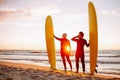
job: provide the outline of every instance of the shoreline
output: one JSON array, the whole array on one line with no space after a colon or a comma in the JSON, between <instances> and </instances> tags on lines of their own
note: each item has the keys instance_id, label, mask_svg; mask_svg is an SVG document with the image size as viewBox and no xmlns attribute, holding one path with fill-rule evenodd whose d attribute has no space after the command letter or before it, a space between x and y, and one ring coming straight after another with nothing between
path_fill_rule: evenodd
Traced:
<instances>
[{"instance_id":1,"label":"shoreline","mask_svg":"<svg viewBox=\"0 0 120 80\"><path fill-rule=\"evenodd\" d=\"M53 70L48 67L44 66L40 66L27 64L15 63L10 62L6 62L0 61L0 80L49 80L47 79L52 80L79 80L77 79L86 80L93 80L91 79L98 80L109 80L107 79L114 80L120 80L120 77L111 76L102 74L96 74L93 76L94 75L90 75L86 73L85 74L81 73L70 72L70 71L65 72L62 70Z\"/></svg>"}]
</instances>

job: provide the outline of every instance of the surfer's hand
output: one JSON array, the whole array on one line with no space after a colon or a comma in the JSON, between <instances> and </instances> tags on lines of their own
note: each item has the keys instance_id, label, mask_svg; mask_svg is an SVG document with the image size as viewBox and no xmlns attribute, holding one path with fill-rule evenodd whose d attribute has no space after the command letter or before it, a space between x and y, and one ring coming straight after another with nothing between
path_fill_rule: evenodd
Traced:
<instances>
[{"instance_id":1,"label":"surfer's hand","mask_svg":"<svg viewBox=\"0 0 120 80\"><path fill-rule=\"evenodd\" d=\"M78 39L80 36L81 35L77 35Z\"/></svg>"}]
</instances>

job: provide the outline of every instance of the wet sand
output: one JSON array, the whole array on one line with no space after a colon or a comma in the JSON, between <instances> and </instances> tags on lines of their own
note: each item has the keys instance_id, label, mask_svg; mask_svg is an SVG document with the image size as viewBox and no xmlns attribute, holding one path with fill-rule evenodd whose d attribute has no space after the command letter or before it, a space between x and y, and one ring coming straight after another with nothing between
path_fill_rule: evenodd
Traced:
<instances>
[{"instance_id":1,"label":"wet sand","mask_svg":"<svg viewBox=\"0 0 120 80\"><path fill-rule=\"evenodd\" d=\"M1 62L0 60L0 80L120 80L120 77L111 76L100 74L90 75L86 73L85 74L81 73L77 73L69 71L66 72L62 70L53 70L48 67L42 66L33 65L23 64L15 63L5 62Z\"/></svg>"}]
</instances>

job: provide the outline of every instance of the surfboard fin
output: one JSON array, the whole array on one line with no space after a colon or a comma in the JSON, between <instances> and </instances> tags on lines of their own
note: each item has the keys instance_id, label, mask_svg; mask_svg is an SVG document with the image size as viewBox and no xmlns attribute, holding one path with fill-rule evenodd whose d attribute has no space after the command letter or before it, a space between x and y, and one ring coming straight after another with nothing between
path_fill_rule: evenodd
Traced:
<instances>
[{"instance_id":1,"label":"surfboard fin","mask_svg":"<svg viewBox=\"0 0 120 80\"><path fill-rule=\"evenodd\" d=\"M96 74L97 73L97 69L95 69Z\"/></svg>"},{"instance_id":2,"label":"surfboard fin","mask_svg":"<svg viewBox=\"0 0 120 80\"><path fill-rule=\"evenodd\" d=\"M96 68L95 70L96 74L98 72ZM98 65L95 66L98 67Z\"/></svg>"}]
</instances>

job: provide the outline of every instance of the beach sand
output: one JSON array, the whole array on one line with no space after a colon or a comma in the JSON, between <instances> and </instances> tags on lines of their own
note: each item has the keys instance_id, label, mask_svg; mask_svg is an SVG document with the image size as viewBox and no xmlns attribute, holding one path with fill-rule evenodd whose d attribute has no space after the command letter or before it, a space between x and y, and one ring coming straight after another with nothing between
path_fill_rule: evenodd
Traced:
<instances>
[{"instance_id":1,"label":"beach sand","mask_svg":"<svg viewBox=\"0 0 120 80\"><path fill-rule=\"evenodd\" d=\"M52 70L48 67L42 66L33 65L23 64L17 63L5 62L1 62L0 60L0 80L120 80L120 77L110 76L105 75L101 74L96 74L93 76L86 73L87 74L79 73L71 72L69 71L65 72L62 70Z\"/></svg>"}]
</instances>

